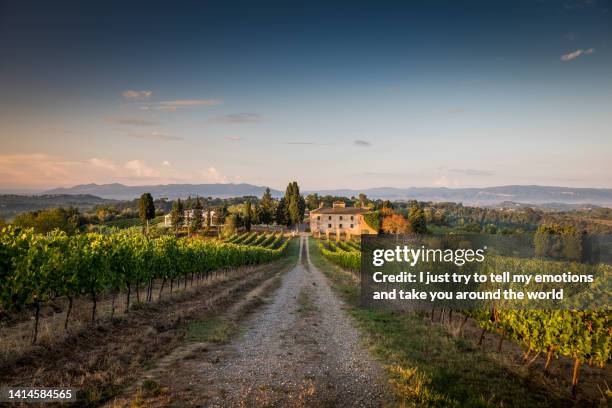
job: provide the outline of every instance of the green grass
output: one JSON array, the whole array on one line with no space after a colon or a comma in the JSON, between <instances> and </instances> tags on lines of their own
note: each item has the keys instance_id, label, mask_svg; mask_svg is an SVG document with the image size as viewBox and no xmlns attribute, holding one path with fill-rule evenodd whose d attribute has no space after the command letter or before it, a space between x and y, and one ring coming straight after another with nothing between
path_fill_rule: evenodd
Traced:
<instances>
[{"instance_id":1,"label":"green grass","mask_svg":"<svg viewBox=\"0 0 612 408\"><path fill-rule=\"evenodd\" d=\"M312 262L328 276L334 290L348 303L348 309L367 339L374 353L386 366L390 383L395 393L399 406L406 407L544 407L567 406L568 402L557 399L544 388L510 371L499 362L492 359L470 341L452 336L442 327L432 325L420 315L363 309L359 307L359 287L350 274L325 259L311 238L309 244Z\"/></svg>"}]
</instances>

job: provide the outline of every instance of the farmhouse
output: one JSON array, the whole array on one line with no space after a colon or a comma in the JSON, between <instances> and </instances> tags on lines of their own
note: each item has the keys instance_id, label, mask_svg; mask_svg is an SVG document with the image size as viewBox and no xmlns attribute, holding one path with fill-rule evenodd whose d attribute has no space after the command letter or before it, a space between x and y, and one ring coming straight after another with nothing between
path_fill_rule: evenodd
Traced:
<instances>
[{"instance_id":1,"label":"farmhouse","mask_svg":"<svg viewBox=\"0 0 612 408\"><path fill-rule=\"evenodd\" d=\"M377 234L377 231L368 225L364 219L364 215L370 212L367 209L355 207L346 207L344 202L338 201L333 203L332 208L319 207L319 209L311 210L309 214L311 232L316 236L335 234L338 237L344 235L348 236L366 234Z\"/></svg>"},{"instance_id":2,"label":"farmhouse","mask_svg":"<svg viewBox=\"0 0 612 408\"><path fill-rule=\"evenodd\" d=\"M183 226L189 225L188 224L194 215L196 209L189 209L184 211L183 222ZM172 227L172 214L170 213L164 216L164 227ZM202 227L208 226L207 225L208 210L202 210ZM210 210L211 217L211 221L210 226L216 226L215 210Z\"/></svg>"}]
</instances>

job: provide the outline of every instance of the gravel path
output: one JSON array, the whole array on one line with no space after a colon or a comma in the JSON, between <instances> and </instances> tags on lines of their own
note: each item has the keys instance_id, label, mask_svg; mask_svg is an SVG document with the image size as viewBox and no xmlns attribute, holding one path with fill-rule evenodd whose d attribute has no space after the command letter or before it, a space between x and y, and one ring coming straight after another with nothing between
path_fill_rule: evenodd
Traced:
<instances>
[{"instance_id":1,"label":"gravel path","mask_svg":"<svg viewBox=\"0 0 612 408\"><path fill-rule=\"evenodd\" d=\"M306 235L302 236L300 244L300 260L297 266L284 276L281 287L276 291L271 303L248 319L245 324L246 332L234 341L209 355L195 367L202 381L197 388L206 389L206 395L198 402L199 406L225 407L232 406L313 406L376 407L381 406L388 391L384 383L384 374L380 365L372 359L361 343L359 335L342 309L342 303L332 292L324 276L310 262Z\"/></svg>"}]
</instances>

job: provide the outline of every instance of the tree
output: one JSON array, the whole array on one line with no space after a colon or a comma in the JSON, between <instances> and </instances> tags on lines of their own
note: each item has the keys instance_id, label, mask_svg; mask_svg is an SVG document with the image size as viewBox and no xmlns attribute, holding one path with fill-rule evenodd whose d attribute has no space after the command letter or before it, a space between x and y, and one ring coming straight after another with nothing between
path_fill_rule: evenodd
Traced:
<instances>
[{"instance_id":1,"label":"tree","mask_svg":"<svg viewBox=\"0 0 612 408\"><path fill-rule=\"evenodd\" d=\"M184 220L184 209L183 204L179 197L173 204L171 215L171 222L176 231L180 228Z\"/></svg>"},{"instance_id":2,"label":"tree","mask_svg":"<svg viewBox=\"0 0 612 408\"><path fill-rule=\"evenodd\" d=\"M237 226L238 222L238 218L236 214L231 214L226 217L225 218L223 228L223 235L227 237L228 236L230 236L235 233Z\"/></svg>"},{"instance_id":3,"label":"tree","mask_svg":"<svg viewBox=\"0 0 612 408\"><path fill-rule=\"evenodd\" d=\"M406 232L408 225L405 218L399 214L394 213L394 214L384 217L382 223L382 228L383 232L396 235L396 238L402 233Z\"/></svg>"},{"instance_id":4,"label":"tree","mask_svg":"<svg viewBox=\"0 0 612 408\"><path fill-rule=\"evenodd\" d=\"M149 230L149 221L155 217L155 208L153 199L151 193L145 193L141 195L139 203L139 215L141 219L146 225L146 232L148 236Z\"/></svg>"},{"instance_id":5,"label":"tree","mask_svg":"<svg viewBox=\"0 0 612 408\"><path fill-rule=\"evenodd\" d=\"M269 225L273 222L274 216L274 201L271 196L270 189L267 187L262 197L259 209L259 220L261 224Z\"/></svg>"},{"instance_id":6,"label":"tree","mask_svg":"<svg viewBox=\"0 0 612 408\"><path fill-rule=\"evenodd\" d=\"M251 226L253 218L253 213L251 203L250 201L247 201L245 207L245 212L243 221L244 225L246 231L249 232L251 231Z\"/></svg>"},{"instance_id":7,"label":"tree","mask_svg":"<svg viewBox=\"0 0 612 408\"><path fill-rule=\"evenodd\" d=\"M366 207L368 202L367 195L363 193L360 193L358 198L359 202L359 206L362 207Z\"/></svg>"},{"instance_id":8,"label":"tree","mask_svg":"<svg viewBox=\"0 0 612 408\"><path fill-rule=\"evenodd\" d=\"M315 194L310 194L306 196L306 204L308 209L311 210L316 209L319 207L320 199L317 193L313 193Z\"/></svg>"},{"instance_id":9,"label":"tree","mask_svg":"<svg viewBox=\"0 0 612 408\"><path fill-rule=\"evenodd\" d=\"M277 225L286 225L287 223L286 210L287 205L286 200L283 196L280 201L277 207L276 211L275 218Z\"/></svg>"},{"instance_id":10,"label":"tree","mask_svg":"<svg viewBox=\"0 0 612 408\"><path fill-rule=\"evenodd\" d=\"M203 221L203 208L200 200L197 196L193 205L193 215L191 218L191 228L197 233L198 230L202 227Z\"/></svg>"},{"instance_id":11,"label":"tree","mask_svg":"<svg viewBox=\"0 0 612 408\"><path fill-rule=\"evenodd\" d=\"M283 205L285 225L289 227L303 222L304 216L304 212L306 208L306 203L304 199L300 194L298 183L294 181L289 183L286 189L284 200L285 200Z\"/></svg>"},{"instance_id":12,"label":"tree","mask_svg":"<svg viewBox=\"0 0 612 408\"><path fill-rule=\"evenodd\" d=\"M427 231L426 220L425 215L423 209L417 206L413 206L410 210L409 217L409 221L410 227L412 232L416 234L425 234Z\"/></svg>"}]
</instances>

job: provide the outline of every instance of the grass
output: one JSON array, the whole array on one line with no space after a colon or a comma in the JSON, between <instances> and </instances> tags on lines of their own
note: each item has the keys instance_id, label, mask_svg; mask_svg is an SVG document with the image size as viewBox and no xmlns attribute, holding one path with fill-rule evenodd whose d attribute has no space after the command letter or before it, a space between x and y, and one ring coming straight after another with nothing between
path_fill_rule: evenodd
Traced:
<instances>
[{"instance_id":1,"label":"grass","mask_svg":"<svg viewBox=\"0 0 612 408\"><path fill-rule=\"evenodd\" d=\"M328 277L333 288L347 303L348 309L367 339L374 353L386 366L390 383L393 389L399 406L406 407L536 407L569 406L568 401L559 400L543 387L510 371L497 361L493 360L469 341L452 336L441 327L432 325L421 316L396 312L367 310L359 307L359 287L351 274L328 261L322 255L311 238L309 244L312 262Z\"/></svg>"},{"instance_id":2,"label":"grass","mask_svg":"<svg viewBox=\"0 0 612 408\"><path fill-rule=\"evenodd\" d=\"M190 323L187 327L185 339L192 342L202 342L223 343L227 343L238 330L238 326L236 322L218 317L212 317Z\"/></svg>"}]
</instances>

